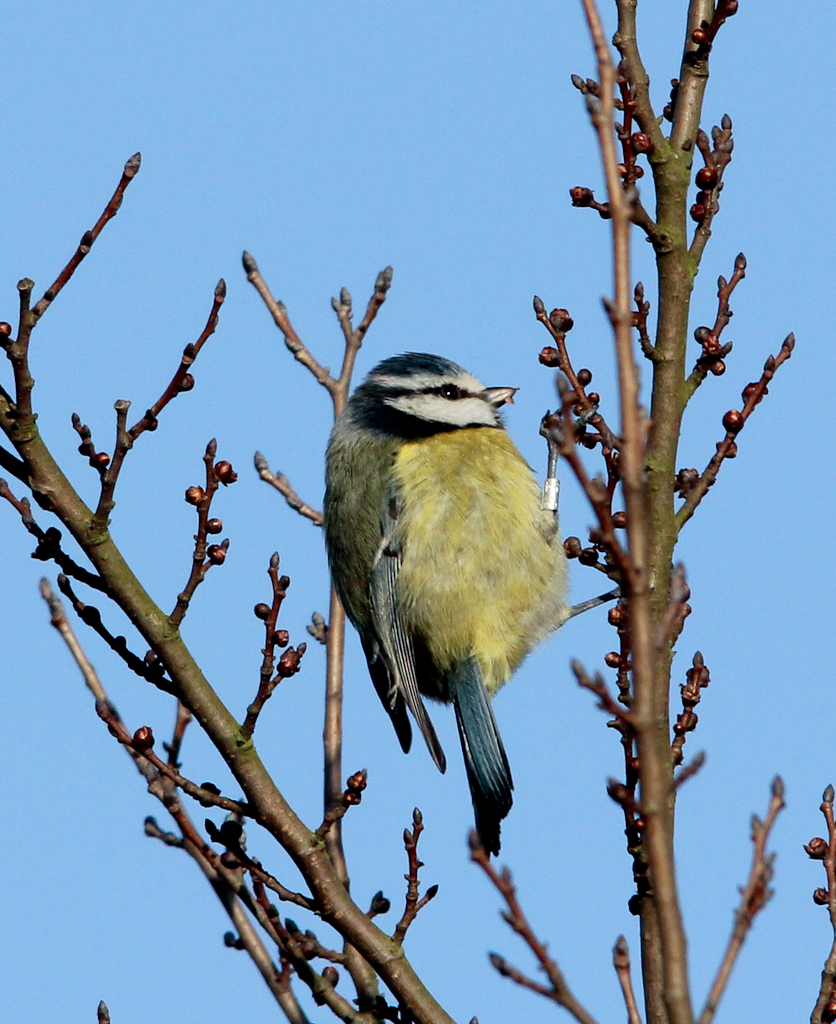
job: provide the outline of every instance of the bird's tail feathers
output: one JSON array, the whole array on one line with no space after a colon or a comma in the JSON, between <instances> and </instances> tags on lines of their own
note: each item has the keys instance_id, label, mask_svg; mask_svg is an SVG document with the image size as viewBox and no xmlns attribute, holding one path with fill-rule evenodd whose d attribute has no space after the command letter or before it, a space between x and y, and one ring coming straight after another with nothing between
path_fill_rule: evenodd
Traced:
<instances>
[{"instance_id":1,"label":"bird's tail feathers","mask_svg":"<svg viewBox=\"0 0 836 1024\"><path fill-rule=\"evenodd\" d=\"M498 854L500 846L500 823L511 809L513 784L507 758L479 667L474 658L470 658L455 665L448 675L448 686L455 708L458 727L475 814L476 827L483 845L489 853Z\"/></svg>"}]
</instances>

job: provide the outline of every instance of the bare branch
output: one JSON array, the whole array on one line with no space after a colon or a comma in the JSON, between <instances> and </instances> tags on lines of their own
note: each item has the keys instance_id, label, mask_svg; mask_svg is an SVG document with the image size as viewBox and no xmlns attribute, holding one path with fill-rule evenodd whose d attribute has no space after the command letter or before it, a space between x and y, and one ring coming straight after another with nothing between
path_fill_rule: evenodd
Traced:
<instances>
[{"instance_id":1,"label":"bare branch","mask_svg":"<svg viewBox=\"0 0 836 1024\"><path fill-rule=\"evenodd\" d=\"M408 856L409 868L406 878L407 882L407 889L404 912L393 933L395 941L402 944L409 927L421 909L438 894L438 885L431 885L419 900L419 882L418 873L423 864L418 858L417 853L418 840L424 827L420 810L416 807L413 812L413 829L404 831L404 846Z\"/></svg>"},{"instance_id":2,"label":"bare branch","mask_svg":"<svg viewBox=\"0 0 836 1024\"><path fill-rule=\"evenodd\" d=\"M744 390L742 396L744 403L742 410L730 410L723 416L723 425L726 431L725 436L717 445L717 450L701 475L688 487L686 500L676 513L677 526L680 530L691 517L702 499L715 481L724 460L735 457L737 453L737 445L736 438L745 425L756 406L768 392L767 386L778 368L791 356L795 343L794 334L790 333L784 341L777 357L769 356L764 365L764 369L759 381L750 383Z\"/></svg>"},{"instance_id":3,"label":"bare branch","mask_svg":"<svg viewBox=\"0 0 836 1024\"><path fill-rule=\"evenodd\" d=\"M624 936L620 934L613 949L613 961L628 1013L628 1024L642 1024L633 988L631 975L629 947Z\"/></svg>"},{"instance_id":4,"label":"bare branch","mask_svg":"<svg viewBox=\"0 0 836 1024\"><path fill-rule=\"evenodd\" d=\"M824 816L827 828L827 839L814 838L804 848L810 858L823 861L827 882L827 888L818 888L814 891L813 898L816 904L828 907L833 937L831 948L822 972L820 990L816 1005L811 1016L811 1024L822 1024L836 1020L836 822L834 818L834 788L829 784L824 791L820 809Z\"/></svg>"},{"instance_id":5,"label":"bare branch","mask_svg":"<svg viewBox=\"0 0 836 1024\"><path fill-rule=\"evenodd\" d=\"M281 472L275 473L271 470L266 459L262 453L257 451L254 456L254 465L261 479L270 484L284 496L290 508L307 518L316 526L321 526L323 517L321 512L313 508L301 499L292 486L287 476Z\"/></svg>"},{"instance_id":6,"label":"bare branch","mask_svg":"<svg viewBox=\"0 0 836 1024\"><path fill-rule=\"evenodd\" d=\"M596 1024L595 1020L578 1001L570 990L558 965L548 954L546 946L535 935L520 905L510 871L505 867L498 873L494 867L487 852L481 844L477 833L474 829L470 834L471 860L479 865L505 900L508 910L501 915L514 931L521 936L548 977L550 987L539 984L520 972L499 955L491 954L491 963L499 973L552 1000L567 1010L579 1024Z\"/></svg>"},{"instance_id":7,"label":"bare branch","mask_svg":"<svg viewBox=\"0 0 836 1024\"><path fill-rule=\"evenodd\" d=\"M93 228L85 232L75 253L56 279L32 309L33 324L37 322L71 277L80 263L88 253L104 227L116 214L121 206L124 192L139 170L141 162L141 155L138 151L125 164L122 176L114 193Z\"/></svg>"},{"instance_id":8,"label":"bare branch","mask_svg":"<svg viewBox=\"0 0 836 1024\"><path fill-rule=\"evenodd\" d=\"M771 800L765 821L753 815L752 822L753 861L747 885L742 891L740 903L735 913L735 924L724 956L701 1015L698 1024L708 1024L712 1021L743 943L753 923L755 917L773 895L768 886L773 876L774 854L766 854L766 845L776 818L784 806L784 784L778 775L773 781Z\"/></svg>"}]
</instances>

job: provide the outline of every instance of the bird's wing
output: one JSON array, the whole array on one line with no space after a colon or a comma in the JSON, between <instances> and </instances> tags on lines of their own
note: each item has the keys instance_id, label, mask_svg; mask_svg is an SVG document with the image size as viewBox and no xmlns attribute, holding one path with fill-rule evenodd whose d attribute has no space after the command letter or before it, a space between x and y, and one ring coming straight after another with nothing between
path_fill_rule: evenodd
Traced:
<instances>
[{"instance_id":1,"label":"bird's wing","mask_svg":"<svg viewBox=\"0 0 836 1024\"><path fill-rule=\"evenodd\" d=\"M383 538L370 576L370 597L374 627L380 650L379 654L388 672L388 686L385 692L372 671L373 681L392 718L404 749L408 749L408 739L405 745L402 731L403 725L395 718L400 708L400 718L406 721L407 730L409 724L403 713L404 702L412 713L425 740L434 762L442 773L446 768L446 759L420 693L416 676L414 644L400 612L398 584L402 553L395 529L399 512L397 499L393 497L387 504L386 512L382 518Z\"/></svg>"}]
</instances>

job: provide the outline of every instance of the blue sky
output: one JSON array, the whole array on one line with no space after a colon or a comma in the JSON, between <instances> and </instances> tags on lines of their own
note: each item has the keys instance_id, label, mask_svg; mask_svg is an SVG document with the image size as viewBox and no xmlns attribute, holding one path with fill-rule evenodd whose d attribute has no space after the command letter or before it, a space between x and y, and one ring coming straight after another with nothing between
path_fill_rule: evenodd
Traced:
<instances>
[{"instance_id":1,"label":"blue sky","mask_svg":"<svg viewBox=\"0 0 836 1024\"><path fill-rule=\"evenodd\" d=\"M521 386L506 423L533 467L545 465L537 421L554 399L550 375L535 358L546 337L530 311L533 293L572 311L575 364L592 368L605 413L615 419L610 335L598 300L610 288L607 224L568 203L571 185L602 186L591 131L569 76L595 67L575 2L373 4L366 2L146 3L139 6L92 3L21 5L6 22L0 178L0 318L14 321L19 277L47 287L102 208L128 156L141 149L144 163L118 215L36 331L32 354L40 428L89 500L95 475L77 454L69 415L78 411L101 448L111 445L114 399L130 398L139 413L161 393L185 344L201 332L219 276L229 285L219 329L199 358L196 389L175 402L129 456L120 484L112 531L160 604L170 605L187 577L194 515L181 493L201 479L203 446L213 435L241 477L216 503L232 545L226 564L208 576L183 629L222 697L241 714L256 690L261 634L251 606L267 597L266 561L276 548L292 583L282 622L297 644L312 610L327 611L327 582L319 532L289 512L249 468L257 448L317 505L330 415L328 397L289 356L239 265L248 248L320 362L339 365L341 337L328 300L345 284L361 308L381 267L394 265L394 288L357 361L360 374L386 355L413 348L454 358L491 385ZM748 816L765 811L772 775L783 774L789 807L775 829L776 894L745 948L719 1019L791 1019L810 1013L830 940L827 914L809 898L824 874L800 849L820 828L821 790L836 777L832 737L832 480L827 443L834 368L831 5L745 4L719 35L705 107L705 128L731 114L737 143L695 295L692 327L714 320L716 279L743 249L750 269L734 296L727 374L704 383L687 414L680 466L704 466L722 433L721 417L791 329L799 343L684 536L679 554L688 568L694 610L679 644L675 685L700 648L713 676L685 751L707 750L707 765L679 799L679 870L698 1002L707 989L731 925L732 907L749 868ZM145 814L166 818L103 727L36 594L43 565L28 558L32 545L8 507L0 510L4 615L0 618L8 883L3 889L2 998L11 1019L92 1021L99 998L109 1003L115 1024L178 1020L211 1024L275 1014L271 999L245 956L222 948L227 918L190 861L141 835ZM621 773L617 739L569 674L572 656L597 669L614 639L600 611L568 625L529 659L495 704L516 782L516 803L503 831L502 861L513 867L525 905L580 998L603 1020L623 1015L609 952L619 931L639 947L626 903L632 890L618 810L604 794L605 777ZM443 779L420 748L404 759L379 706L352 638L348 666L345 770L369 769L369 789L345 825L354 894L364 903L380 888L400 907L406 863L399 839L416 803L424 811L423 882L441 886L406 941L415 966L455 1019L552 1021L555 1009L493 974L484 953L495 948L529 971L531 960L497 915L499 900L465 854L471 807L457 754ZM260 722L257 741L281 788L310 825L318 822L322 652L310 649L303 673L281 686ZM86 648L128 724L169 731L174 710L87 635ZM641 0L640 29L659 110L676 70L685 4ZM229 784L215 757L194 729L183 753L187 775ZM591 516L568 478L562 494L563 533L584 536ZM254 832L249 847L288 884L297 885L287 860ZM598 576L573 565L573 594L580 599L600 590ZM647 245L635 238L635 271L655 297ZM450 755L457 747L451 714L433 715Z\"/></svg>"}]
</instances>

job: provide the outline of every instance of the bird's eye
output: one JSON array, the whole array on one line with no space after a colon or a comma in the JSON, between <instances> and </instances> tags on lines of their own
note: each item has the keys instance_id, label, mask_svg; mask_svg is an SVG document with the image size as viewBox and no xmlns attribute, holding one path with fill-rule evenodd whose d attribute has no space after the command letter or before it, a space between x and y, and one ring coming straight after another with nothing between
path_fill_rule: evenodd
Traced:
<instances>
[{"instance_id":1,"label":"bird's eye","mask_svg":"<svg viewBox=\"0 0 836 1024\"><path fill-rule=\"evenodd\" d=\"M452 400L461 397L461 391L455 384L445 384L440 389L440 393L444 398Z\"/></svg>"}]
</instances>

